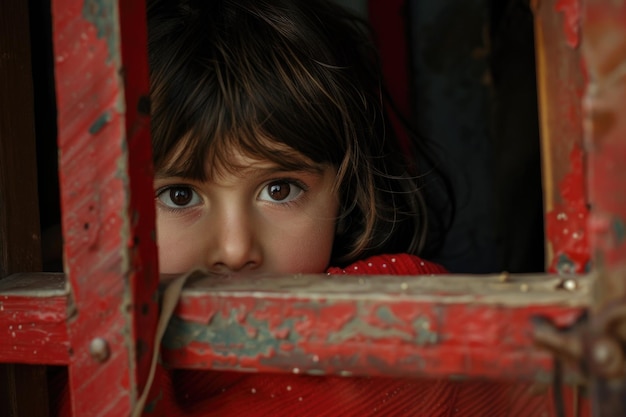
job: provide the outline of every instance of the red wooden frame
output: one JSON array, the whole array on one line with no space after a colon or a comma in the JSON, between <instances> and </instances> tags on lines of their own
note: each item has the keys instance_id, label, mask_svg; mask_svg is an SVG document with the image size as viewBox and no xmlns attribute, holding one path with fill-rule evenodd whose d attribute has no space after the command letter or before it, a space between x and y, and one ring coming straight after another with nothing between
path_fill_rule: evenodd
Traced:
<instances>
[{"instance_id":1,"label":"red wooden frame","mask_svg":"<svg viewBox=\"0 0 626 417\"><path fill-rule=\"evenodd\" d=\"M595 0L586 0L584 18L584 54L589 72L590 84L585 97L585 136L588 155L588 186L592 209L589 226L595 273L592 312L589 329L584 341L587 357L593 376L591 382L593 411L600 416L612 416L623 415L626 410L626 367L624 363L624 347L626 343L626 235L626 200L623 195L626 182L626 118L623 113L626 100L626 78L623 68L626 61L626 6L615 2Z\"/></svg>"},{"instance_id":2,"label":"red wooden frame","mask_svg":"<svg viewBox=\"0 0 626 417\"><path fill-rule=\"evenodd\" d=\"M614 416L625 411L624 342L622 311L626 302L624 279L626 256L626 201L621 194L626 178L626 137L623 105L626 93L618 64L626 63L626 7L607 0L588 0L585 5L585 55L592 87L587 94L587 128L590 201L594 202L589 231L596 264L591 275L567 279L555 276L421 277L352 277L348 280L318 276L279 277L235 282L203 279L192 282L186 288L163 343L164 361L175 367L334 374L488 378L549 382L553 375L552 354L533 345L537 334L533 319L540 316L555 324L554 341L563 335L557 329L574 326L584 311L592 312L588 326L576 334L584 348L579 358L590 372L595 416ZM66 274L21 274L0 280L0 361L7 363L63 364L69 367L73 414L83 416L129 416L145 386L152 351L158 303L151 164L147 117L147 78L144 0L53 0L53 18ZM581 3L556 1L551 11L567 10ZM229 345L219 332L229 330L241 336ZM574 382L580 375L572 368L565 381Z\"/></svg>"},{"instance_id":3,"label":"red wooden frame","mask_svg":"<svg viewBox=\"0 0 626 417\"><path fill-rule=\"evenodd\" d=\"M589 270L591 257L587 227L589 211L586 191L582 115L582 100L586 85L586 75L580 49L580 30L581 0L558 0L554 1L533 1L535 20L535 34L537 77L540 118L545 231L546 241L546 269L551 272L572 273L581 273Z\"/></svg>"},{"instance_id":4,"label":"red wooden frame","mask_svg":"<svg viewBox=\"0 0 626 417\"><path fill-rule=\"evenodd\" d=\"M448 376L520 380L548 383L552 369L551 355L534 347L532 320L541 317L555 323L560 327L572 327L587 306L589 281L585 276L567 283L576 289L567 291L563 278L555 276L453 276L419 277L373 276L355 278L318 276L314 275L243 279L233 282L204 278L187 285L162 345L164 363L171 367L333 375L359 375L417 377L444 377Z\"/></svg>"},{"instance_id":5,"label":"red wooden frame","mask_svg":"<svg viewBox=\"0 0 626 417\"><path fill-rule=\"evenodd\" d=\"M74 415L129 415L144 388L152 356L157 313L157 276L150 144L147 99L149 93L147 59L147 36L144 1L52 1L53 35L58 121L59 164L65 267L71 288L68 300L69 372ZM115 387L103 393L102 380Z\"/></svg>"}]
</instances>

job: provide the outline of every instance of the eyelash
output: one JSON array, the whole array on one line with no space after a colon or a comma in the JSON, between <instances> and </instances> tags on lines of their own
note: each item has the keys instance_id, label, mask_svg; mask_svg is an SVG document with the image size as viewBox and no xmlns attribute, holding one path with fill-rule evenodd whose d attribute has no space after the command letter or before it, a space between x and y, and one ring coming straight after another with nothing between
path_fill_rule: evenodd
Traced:
<instances>
[{"instance_id":1,"label":"eyelash","mask_svg":"<svg viewBox=\"0 0 626 417\"><path fill-rule=\"evenodd\" d=\"M202 200L199 194L193 186L186 184L172 184L165 186L158 189L155 194L155 199L161 208L173 214L182 213L190 208L188 207L172 207L165 204L159 201L161 196L172 189L177 188L184 188L188 189L198 197Z\"/></svg>"},{"instance_id":2,"label":"eyelash","mask_svg":"<svg viewBox=\"0 0 626 417\"><path fill-rule=\"evenodd\" d=\"M169 184L171 185L164 186L156 190L155 199L161 208L175 214L177 213L181 213L189 209L189 207L172 207L159 201L160 196L174 188L186 188L188 189L201 199L200 195L193 186L186 184ZM265 182L262 186L257 194L257 199L263 191L266 191L271 184L278 183L284 183L294 185L302 190L301 194L305 193L310 189L307 185L298 179L290 178L275 178ZM278 201L271 203L279 206L290 207L299 203L303 195L299 195L292 200L283 202Z\"/></svg>"},{"instance_id":3,"label":"eyelash","mask_svg":"<svg viewBox=\"0 0 626 417\"><path fill-rule=\"evenodd\" d=\"M299 180L294 178L275 178L265 182L260 189L257 195L257 199L260 194L268 188L271 184L278 183L285 183L290 185L294 185L302 190L300 194L304 194L310 189L306 184ZM274 204L280 206L287 207L291 207L298 204L302 198L302 195L299 195L292 200L283 202L279 201L274 202L269 204Z\"/></svg>"}]
</instances>

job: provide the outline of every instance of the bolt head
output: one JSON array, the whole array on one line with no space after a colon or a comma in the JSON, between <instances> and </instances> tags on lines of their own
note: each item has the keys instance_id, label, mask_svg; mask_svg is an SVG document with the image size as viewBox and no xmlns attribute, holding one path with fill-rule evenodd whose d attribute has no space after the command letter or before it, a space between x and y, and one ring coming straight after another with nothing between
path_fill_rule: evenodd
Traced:
<instances>
[{"instance_id":1,"label":"bolt head","mask_svg":"<svg viewBox=\"0 0 626 417\"><path fill-rule=\"evenodd\" d=\"M95 338L90 342L89 351L92 358L98 362L103 363L108 359L110 355L110 351L108 343L104 338Z\"/></svg>"},{"instance_id":2,"label":"bolt head","mask_svg":"<svg viewBox=\"0 0 626 417\"><path fill-rule=\"evenodd\" d=\"M569 291L572 291L576 290L578 286L576 281L573 279L566 279L563 283L564 290L565 289Z\"/></svg>"}]
</instances>

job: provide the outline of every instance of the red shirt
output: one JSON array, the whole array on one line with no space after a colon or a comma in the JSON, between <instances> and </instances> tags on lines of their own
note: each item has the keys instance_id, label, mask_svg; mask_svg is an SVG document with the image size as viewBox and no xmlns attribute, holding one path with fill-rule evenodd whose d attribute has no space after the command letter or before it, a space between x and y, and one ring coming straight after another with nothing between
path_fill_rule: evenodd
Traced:
<instances>
[{"instance_id":1,"label":"red shirt","mask_svg":"<svg viewBox=\"0 0 626 417\"><path fill-rule=\"evenodd\" d=\"M414 255L402 254L394 255L379 255L363 260L358 261L345 268L331 267L326 271L330 274L335 275L347 274L360 275L426 275L447 273L446 269L439 265L422 259Z\"/></svg>"}]
</instances>

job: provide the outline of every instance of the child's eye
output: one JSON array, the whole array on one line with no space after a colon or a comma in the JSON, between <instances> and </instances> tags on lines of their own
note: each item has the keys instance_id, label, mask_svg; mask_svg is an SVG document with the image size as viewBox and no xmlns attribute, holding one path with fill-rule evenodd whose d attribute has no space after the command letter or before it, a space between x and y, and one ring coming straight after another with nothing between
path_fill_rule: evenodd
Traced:
<instances>
[{"instance_id":1,"label":"child's eye","mask_svg":"<svg viewBox=\"0 0 626 417\"><path fill-rule=\"evenodd\" d=\"M157 198L162 204L170 208L184 208L197 205L202 202L200 196L189 186L176 185L174 186L169 186L158 191Z\"/></svg>"},{"instance_id":2,"label":"child's eye","mask_svg":"<svg viewBox=\"0 0 626 417\"><path fill-rule=\"evenodd\" d=\"M259 200L266 201L284 203L292 201L300 196L305 190L304 186L291 180L276 180L278 181L273 181L265 185L258 198Z\"/></svg>"}]
</instances>

